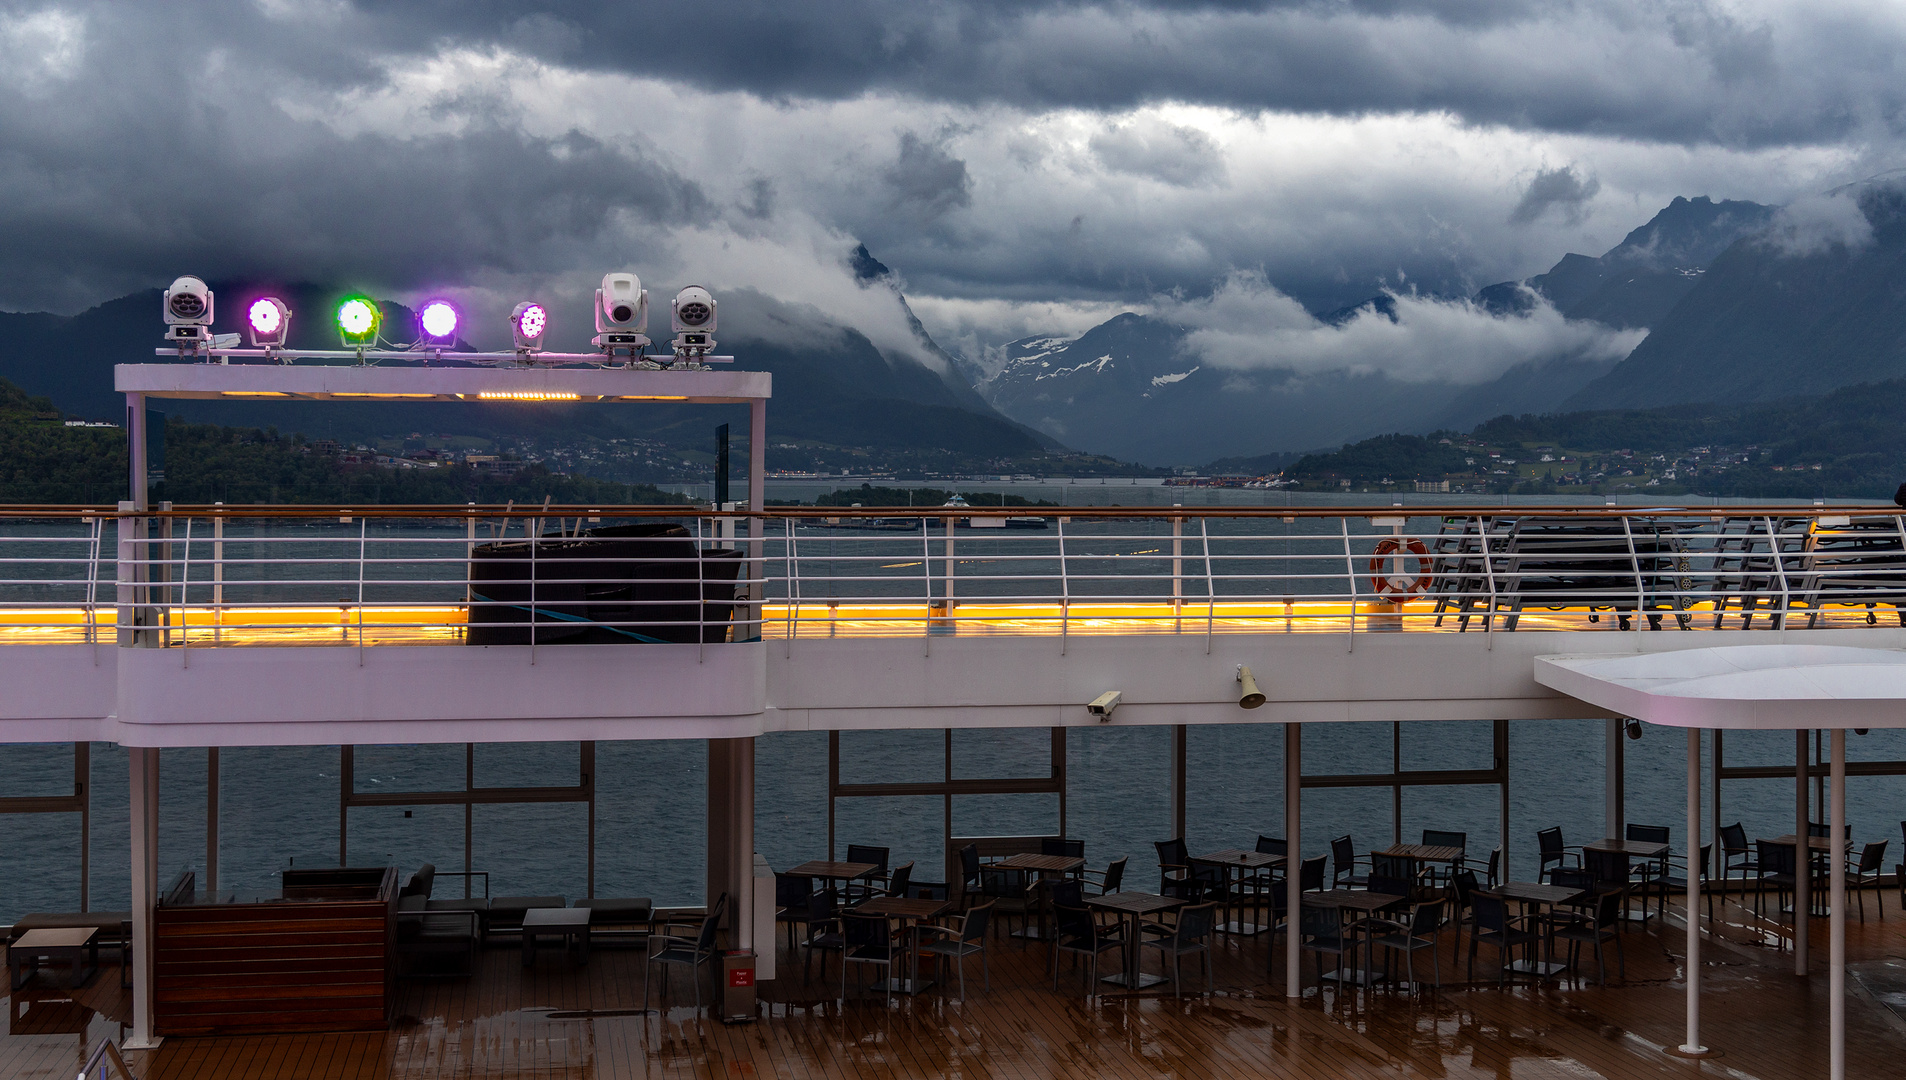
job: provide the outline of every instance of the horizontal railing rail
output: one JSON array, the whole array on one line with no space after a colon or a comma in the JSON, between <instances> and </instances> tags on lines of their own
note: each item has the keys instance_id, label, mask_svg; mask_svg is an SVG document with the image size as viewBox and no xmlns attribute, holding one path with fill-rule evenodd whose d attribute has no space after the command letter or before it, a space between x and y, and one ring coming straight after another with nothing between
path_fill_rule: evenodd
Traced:
<instances>
[{"instance_id":1,"label":"horizontal railing rail","mask_svg":"<svg viewBox=\"0 0 1906 1080\"><path fill-rule=\"evenodd\" d=\"M334 507L0 508L0 643L113 641L138 646L700 643L859 635L1339 632L1786 628L1906 624L1906 521L1897 507L1563 507L785 508L718 514L705 507Z\"/></svg>"}]
</instances>

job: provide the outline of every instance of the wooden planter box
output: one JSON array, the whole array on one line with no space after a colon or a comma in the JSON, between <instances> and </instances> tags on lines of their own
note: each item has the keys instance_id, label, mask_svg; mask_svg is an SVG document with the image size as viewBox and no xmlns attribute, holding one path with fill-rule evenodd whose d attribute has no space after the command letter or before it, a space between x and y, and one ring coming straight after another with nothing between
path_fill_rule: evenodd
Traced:
<instances>
[{"instance_id":1,"label":"wooden planter box","mask_svg":"<svg viewBox=\"0 0 1906 1080\"><path fill-rule=\"evenodd\" d=\"M197 904L190 872L170 891L155 912L154 1027L159 1035L249 1034L382 1029L387 1026L393 980L392 960L398 880L395 867L286 871L281 900L247 903Z\"/></svg>"}]
</instances>

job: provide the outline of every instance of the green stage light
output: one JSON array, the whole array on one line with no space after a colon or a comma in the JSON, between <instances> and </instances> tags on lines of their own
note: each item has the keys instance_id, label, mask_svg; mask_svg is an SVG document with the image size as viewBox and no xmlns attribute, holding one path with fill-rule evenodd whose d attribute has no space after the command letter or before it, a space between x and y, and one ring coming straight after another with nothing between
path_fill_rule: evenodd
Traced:
<instances>
[{"instance_id":1,"label":"green stage light","mask_svg":"<svg viewBox=\"0 0 1906 1080\"><path fill-rule=\"evenodd\" d=\"M381 324L381 311L373 301L362 297L352 297L344 300L337 309L336 320L341 339L345 345L361 345L374 343Z\"/></svg>"}]
</instances>

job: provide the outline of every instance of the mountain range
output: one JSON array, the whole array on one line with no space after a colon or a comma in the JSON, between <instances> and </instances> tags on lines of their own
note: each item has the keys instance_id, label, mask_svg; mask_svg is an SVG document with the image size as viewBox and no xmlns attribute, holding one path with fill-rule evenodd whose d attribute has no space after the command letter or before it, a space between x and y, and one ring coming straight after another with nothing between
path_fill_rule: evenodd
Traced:
<instances>
[{"instance_id":1,"label":"mountain range","mask_svg":"<svg viewBox=\"0 0 1906 1080\"><path fill-rule=\"evenodd\" d=\"M882 450L954 462L1033 461L1056 451L1083 451L1151 465L1249 464L1384 434L1467 428L1498 415L1780 400L1906 376L1906 186L1888 174L1784 208L1704 197L1677 198L1600 257L1569 252L1545 273L1452 298L1388 291L1334 311L1304 314L1248 340L1261 348L1248 364L1214 353L1199 320L1127 311L1079 335L1035 335L1011 342L979 362L943 350L914 316L893 272L862 246L848 260L861 288L889 294L912 340L884 347L823 311L744 290L724 293L724 351L776 375L770 460L790 463L814 446ZM297 429L344 440L415 430L490 435L622 437L702 445L721 407L384 404L343 405L176 402L165 407L185 419ZM148 360L158 339L159 291L147 289L73 316L0 313L0 375L72 414L117 418L123 405L110 388L113 363ZM280 291L301 312L329 312L342 292L305 284ZM220 331L234 332L249 291L237 283L218 283ZM328 347L326 319L294 319L294 346ZM1443 364L1409 380L1396 376L1399 355ZM1355 340L1373 362L1318 362ZM1498 351L1487 365L1461 363L1478 340ZM1424 353L1415 337L1443 333L1443 355ZM408 325L409 310L386 301L386 325Z\"/></svg>"}]
</instances>

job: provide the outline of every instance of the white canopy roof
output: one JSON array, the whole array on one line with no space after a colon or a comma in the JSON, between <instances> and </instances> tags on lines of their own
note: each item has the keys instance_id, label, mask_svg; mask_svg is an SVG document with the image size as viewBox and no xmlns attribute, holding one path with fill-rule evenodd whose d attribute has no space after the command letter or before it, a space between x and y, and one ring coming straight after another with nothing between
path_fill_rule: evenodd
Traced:
<instances>
[{"instance_id":1,"label":"white canopy roof","mask_svg":"<svg viewBox=\"0 0 1906 1080\"><path fill-rule=\"evenodd\" d=\"M1535 681L1580 700L1651 723L1681 727L1740 729L1881 728L1906 727L1906 651L1845 646L1778 644L1699 648L1617 656L1558 655L1535 658Z\"/></svg>"}]
</instances>

